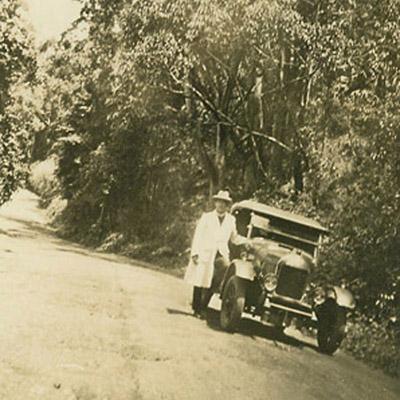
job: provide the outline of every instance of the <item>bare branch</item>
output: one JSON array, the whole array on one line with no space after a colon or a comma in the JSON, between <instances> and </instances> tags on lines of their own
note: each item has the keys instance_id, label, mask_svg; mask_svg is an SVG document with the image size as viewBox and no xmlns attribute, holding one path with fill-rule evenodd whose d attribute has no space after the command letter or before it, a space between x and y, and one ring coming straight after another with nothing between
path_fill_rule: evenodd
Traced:
<instances>
[{"instance_id":1,"label":"bare branch","mask_svg":"<svg viewBox=\"0 0 400 400\"><path fill-rule=\"evenodd\" d=\"M220 119L221 124L227 125L252 135L261 137L278 146L284 149L289 152L293 152L291 148L282 142L272 136L268 135L264 133L249 129L238 124L234 121L228 116L220 110L208 99L204 97L202 93L197 90L193 85L189 84L187 85L192 91L207 108L216 115L216 117ZM181 84L182 82L177 79L171 71L169 72L175 81Z\"/></svg>"},{"instance_id":2,"label":"bare branch","mask_svg":"<svg viewBox=\"0 0 400 400\"><path fill-rule=\"evenodd\" d=\"M165 85L161 84L157 85L152 86L155 88L160 88L168 92L173 94L182 95L184 96L185 94L183 90L179 90L173 89Z\"/></svg>"},{"instance_id":3,"label":"bare branch","mask_svg":"<svg viewBox=\"0 0 400 400\"><path fill-rule=\"evenodd\" d=\"M210 51L207 49L204 51L213 59L225 69L228 74L229 74L230 70L229 66L226 64Z\"/></svg>"},{"instance_id":4,"label":"bare branch","mask_svg":"<svg viewBox=\"0 0 400 400\"><path fill-rule=\"evenodd\" d=\"M279 60L273 55L272 50L269 46L270 55L266 54L262 49L257 46L254 46L255 49L259 54L268 59L270 59L277 65L279 65Z\"/></svg>"},{"instance_id":5,"label":"bare branch","mask_svg":"<svg viewBox=\"0 0 400 400\"><path fill-rule=\"evenodd\" d=\"M281 86L280 84L279 87L275 87L275 88L262 93L262 97L263 97L268 94L272 94L278 92L279 92L288 87L292 84L303 80L310 79L320 68L320 66L318 66L312 71L302 76L296 78L292 80Z\"/></svg>"},{"instance_id":6,"label":"bare branch","mask_svg":"<svg viewBox=\"0 0 400 400\"><path fill-rule=\"evenodd\" d=\"M254 155L258 166L260 170L266 179L268 178L268 175L265 169L260 156L255 139L253 135L251 137L251 141Z\"/></svg>"}]
</instances>

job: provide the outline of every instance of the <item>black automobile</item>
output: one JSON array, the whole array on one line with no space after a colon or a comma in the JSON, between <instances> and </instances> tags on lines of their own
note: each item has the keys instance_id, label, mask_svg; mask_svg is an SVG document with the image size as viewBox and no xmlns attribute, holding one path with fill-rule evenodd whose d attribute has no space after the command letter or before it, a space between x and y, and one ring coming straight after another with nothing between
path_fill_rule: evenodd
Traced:
<instances>
[{"instance_id":1,"label":"black automobile","mask_svg":"<svg viewBox=\"0 0 400 400\"><path fill-rule=\"evenodd\" d=\"M318 253L322 238L328 230L314 220L256 202L247 200L234 205L232 211L236 218L238 233L251 239L250 250L243 251L239 248L232 248L233 261L223 277L220 296L222 300L220 319L221 327L228 331L236 330L244 312L260 317L262 321L273 324L278 331L283 331L291 322L293 318L300 319L306 324L316 327L318 332L317 337L320 351L327 354L333 354L339 347L345 335L347 309L354 309L355 305L353 297L347 289L335 286L313 287L309 281L310 274L317 265Z\"/></svg>"}]
</instances>

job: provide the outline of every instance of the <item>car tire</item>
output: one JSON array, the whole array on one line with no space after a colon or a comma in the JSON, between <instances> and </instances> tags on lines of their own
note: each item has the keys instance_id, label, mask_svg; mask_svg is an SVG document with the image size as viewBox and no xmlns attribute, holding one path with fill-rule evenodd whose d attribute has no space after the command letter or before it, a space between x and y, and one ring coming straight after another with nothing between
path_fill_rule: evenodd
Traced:
<instances>
[{"instance_id":1,"label":"car tire","mask_svg":"<svg viewBox=\"0 0 400 400\"><path fill-rule=\"evenodd\" d=\"M230 332L234 332L237 328L241 319L242 313L244 309L245 303L245 298L246 286L243 280L236 276L231 276L228 280L224 288L222 296L222 303L220 315L220 322L221 328L225 330Z\"/></svg>"},{"instance_id":2,"label":"car tire","mask_svg":"<svg viewBox=\"0 0 400 400\"><path fill-rule=\"evenodd\" d=\"M338 306L335 300L329 298L325 303L321 305L317 311L318 323L317 341L320 352L324 354L331 355L339 348L345 336L346 316L345 310Z\"/></svg>"}]
</instances>

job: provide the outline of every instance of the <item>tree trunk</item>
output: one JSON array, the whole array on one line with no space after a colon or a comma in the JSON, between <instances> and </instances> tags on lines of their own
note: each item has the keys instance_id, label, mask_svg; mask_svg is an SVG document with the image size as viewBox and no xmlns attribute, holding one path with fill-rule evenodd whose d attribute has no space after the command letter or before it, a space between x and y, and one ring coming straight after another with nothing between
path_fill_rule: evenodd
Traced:
<instances>
[{"instance_id":1,"label":"tree trunk","mask_svg":"<svg viewBox=\"0 0 400 400\"><path fill-rule=\"evenodd\" d=\"M185 103L186 110L192 121L192 128L195 132L194 136L201 162L206 173L209 184L209 197L210 203L216 187L218 184L219 177L217 165L217 156L215 161L210 157L203 142L202 135L202 126L201 122L198 118L196 104L193 98L193 94L191 89L191 71L189 71L186 76L186 81L184 85Z\"/></svg>"},{"instance_id":2,"label":"tree trunk","mask_svg":"<svg viewBox=\"0 0 400 400\"><path fill-rule=\"evenodd\" d=\"M225 142L223 132L223 127L218 123L216 131L216 146L215 163L217 171L217 175L216 188L214 189L218 190L222 188L225 183Z\"/></svg>"}]
</instances>

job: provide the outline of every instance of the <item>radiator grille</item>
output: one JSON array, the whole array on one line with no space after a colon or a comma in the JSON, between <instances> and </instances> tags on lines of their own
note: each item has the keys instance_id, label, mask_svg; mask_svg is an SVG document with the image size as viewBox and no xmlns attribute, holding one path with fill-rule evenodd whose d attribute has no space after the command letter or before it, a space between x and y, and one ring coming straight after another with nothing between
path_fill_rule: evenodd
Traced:
<instances>
[{"instance_id":1,"label":"radiator grille","mask_svg":"<svg viewBox=\"0 0 400 400\"><path fill-rule=\"evenodd\" d=\"M308 275L307 271L302 270L290 267L283 265L280 270L278 280L278 285L276 289L276 293L280 295L290 297L295 299L299 299L302 297Z\"/></svg>"}]
</instances>

